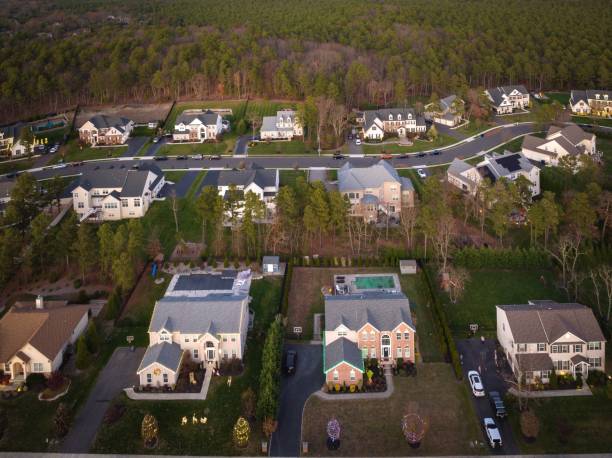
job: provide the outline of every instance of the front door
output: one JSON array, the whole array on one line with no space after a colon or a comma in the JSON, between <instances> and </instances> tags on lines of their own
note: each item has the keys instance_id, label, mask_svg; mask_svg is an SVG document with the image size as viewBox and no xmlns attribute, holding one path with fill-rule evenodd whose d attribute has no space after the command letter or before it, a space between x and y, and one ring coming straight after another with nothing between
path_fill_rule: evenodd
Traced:
<instances>
[{"instance_id":1,"label":"front door","mask_svg":"<svg viewBox=\"0 0 612 458\"><path fill-rule=\"evenodd\" d=\"M383 335L381 341L381 354L384 359L386 359L390 357L391 350L390 337L387 335Z\"/></svg>"},{"instance_id":2,"label":"front door","mask_svg":"<svg viewBox=\"0 0 612 458\"><path fill-rule=\"evenodd\" d=\"M13 378L16 379L22 379L25 377L25 373L24 366L19 362L15 362L13 365Z\"/></svg>"}]
</instances>

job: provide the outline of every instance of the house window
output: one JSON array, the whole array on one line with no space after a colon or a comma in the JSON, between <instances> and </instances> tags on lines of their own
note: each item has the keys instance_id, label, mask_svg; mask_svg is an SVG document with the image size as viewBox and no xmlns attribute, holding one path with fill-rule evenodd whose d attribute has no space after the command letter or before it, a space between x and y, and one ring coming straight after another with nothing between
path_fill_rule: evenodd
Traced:
<instances>
[{"instance_id":1,"label":"house window","mask_svg":"<svg viewBox=\"0 0 612 458\"><path fill-rule=\"evenodd\" d=\"M187 343L191 340L190 339L186 337L185 337L184 341Z\"/></svg>"},{"instance_id":2,"label":"house window","mask_svg":"<svg viewBox=\"0 0 612 458\"><path fill-rule=\"evenodd\" d=\"M408 347L407 346L404 350L404 357L406 358L410 358L410 348Z\"/></svg>"},{"instance_id":3,"label":"house window","mask_svg":"<svg viewBox=\"0 0 612 458\"><path fill-rule=\"evenodd\" d=\"M363 340L367 340L368 336L367 332L365 331L363 331L362 334L362 338Z\"/></svg>"},{"instance_id":4,"label":"house window","mask_svg":"<svg viewBox=\"0 0 612 458\"><path fill-rule=\"evenodd\" d=\"M347 332L345 331L338 331L337 333L338 337L343 337L347 336Z\"/></svg>"},{"instance_id":5,"label":"house window","mask_svg":"<svg viewBox=\"0 0 612 458\"><path fill-rule=\"evenodd\" d=\"M137 199L134 199L134 207L140 207L141 205L140 199L139 198L135 198Z\"/></svg>"},{"instance_id":6,"label":"house window","mask_svg":"<svg viewBox=\"0 0 612 458\"><path fill-rule=\"evenodd\" d=\"M375 340L375 335L374 331L370 331L370 340Z\"/></svg>"},{"instance_id":7,"label":"house window","mask_svg":"<svg viewBox=\"0 0 612 458\"><path fill-rule=\"evenodd\" d=\"M152 383L152 375L149 373L147 373L146 376L147 383L150 384Z\"/></svg>"},{"instance_id":8,"label":"house window","mask_svg":"<svg viewBox=\"0 0 612 458\"><path fill-rule=\"evenodd\" d=\"M583 351L582 348L582 344L575 344L574 347L574 352L577 353L581 353Z\"/></svg>"},{"instance_id":9,"label":"house window","mask_svg":"<svg viewBox=\"0 0 612 458\"><path fill-rule=\"evenodd\" d=\"M404 332L404 338L405 340L409 340L409 334L408 332Z\"/></svg>"},{"instance_id":10,"label":"house window","mask_svg":"<svg viewBox=\"0 0 612 458\"><path fill-rule=\"evenodd\" d=\"M334 381L338 381L339 379L339 372L336 370L334 370L333 373L333 379Z\"/></svg>"},{"instance_id":11,"label":"house window","mask_svg":"<svg viewBox=\"0 0 612 458\"><path fill-rule=\"evenodd\" d=\"M601 342L589 342L587 347L589 351L590 350L601 350Z\"/></svg>"},{"instance_id":12,"label":"house window","mask_svg":"<svg viewBox=\"0 0 612 458\"><path fill-rule=\"evenodd\" d=\"M401 332L397 332L399 333L396 333L396 338L397 340L401 340L402 335Z\"/></svg>"},{"instance_id":13,"label":"house window","mask_svg":"<svg viewBox=\"0 0 612 458\"><path fill-rule=\"evenodd\" d=\"M227 342L227 337L223 337L223 342Z\"/></svg>"},{"instance_id":14,"label":"house window","mask_svg":"<svg viewBox=\"0 0 612 458\"><path fill-rule=\"evenodd\" d=\"M232 349L232 358L236 358L237 354L236 349Z\"/></svg>"},{"instance_id":15,"label":"house window","mask_svg":"<svg viewBox=\"0 0 612 458\"><path fill-rule=\"evenodd\" d=\"M198 359L199 358L199 354L198 349L193 349L192 354L194 359Z\"/></svg>"},{"instance_id":16,"label":"house window","mask_svg":"<svg viewBox=\"0 0 612 458\"><path fill-rule=\"evenodd\" d=\"M569 345L567 344L561 344L557 345L552 345L551 348L551 352L554 353L569 353Z\"/></svg>"},{"instance_id":17,"label":"house window","mask_svg":"<svg viewBox=\"0 0 612 458\"><path fill-rule=\"evenodd\" d=\"M33 363L33 372L43 372L43 364L41 363Z\"/></svg>"},{"instance_id":18,"label":"house window","mask_svg":"<svg viewBox=\"0 0 612 458\"><path fill-rule=\"evenodd\" d=\"M569 361L567 360L560 360L556 361L553 361L553 366L554 366L556 370L560 370L565 371L569 370Z\"/></svg>"},{"instance_id":19,"label":"house window","mask_svg":"<svg viewBox=\"0 0 612 458\"><path fill-rule=\"evenodd\" d=\"M368 358L368 349L366 348L362 348L361 350L362 354L362 358L364 359Z\"/></svg>"},{"instance_id":20,"label":"house window","mask_svg":"<svg viewBox=\"0 0 612 458\"><path fill-rule=\"evenodd\" d=\"M73 193L73 198L78 198L78 193Z\"/></svg>"},{"instance_id":21,"label":"house window","mask_svg":"<svg viewBox=\"0 0 612 458\"><path fill-rule=\"evenodd\" d=\"M231 340L231 342L236 342L236 338L234 337L232 337Z\"/></svg>"},{"instance_id":22,"label":"house window","mask_svg":"<svg viewBox=\"0 0 612 458\"><path fill-rule=\"evenodd\" d=\"M78 202L78 204L77 205L79 209L85 208L84 207L84 203L82 202Z\"/></svg>"},{"instance_id":23,"label":"house window","mask_svg":"<svg viewBox=\"0 0 612 458\"><path fill-rule=\"evenodd\" d=\"M123 208L129 207L128 206L128 200L126 199L121 199L121 203Z\"/></svg>"},{"instance_id":24,"label":"house window","mask_svg":"<svg viewBox=\"0 0 612 458\"><path fill-rule=\"evenodd\" d=\"M160 334L159 339L160 341L164 341L165 342L170 341L170 336L166 333L164 332Z\"/></svg>"},{"instance_id":25,"label":"house window","mask_svg":"<svg viewBox=\"0 0 612 458\"><path fill-rule=\"evenodd\" d=\"M601 363L602 359L601 357L596 357L598 358L588 358L588 362L592 367L597 368L601 367Z\"/></svg>"},{"instance_id":26,"label":"house window","mask_svg":"<svg viewBox=\"0 0 612 458\"><path fill-rule=\"evenodd\" d=\"M350 373L350 379L351 381L355 381L356 375L355 370L351 370Z\"/></svg>"},{"instance_id":27,"label":"house window","mask_svg":"<svg viewBox=\"0 0 612 458\"><path fill-rule=\"evenodd\" d=\"M402 348L398 347L397 350L397 356L398 358L402 357Z\"/></svg>"},{"instance_id":28,"label":"house window","mask_svg":"<svg viewBox=\"0 0 612 458\"><path fill-rule=\"evenodd\" d=\"M537 350L538 352L542 352L546 351L546 343L538 343L537 346Z\"/></svg>"},{"instance_id":29,"label":"house window","mask_svg":"<svg viewBox=\"0 0 612 458\"><path fill-rule=\"evenodd\" d=\"M372 358L376 358L376 350L374 347L370 349L370 357Z\"/></svg>"},{"instance_id":30,"label":"house window","mask_svg":"<svg viewBox=\"0 0 612 458\"><path fill-rule=\"evenodd\" d=\"M528 351L527 350L527 344L517 344L517 352L519 353Z\"/></svg>"},{"instance_id":31,"label":"house window","mask_svg":"<svg viewBox=\"0 0 612 458\"><path fill-rule=\"evenodd\" d=\"M167 384L168 382L168 375L169 374L165 373L163 375L163 383Z\"/></svg>"}]
</instances>

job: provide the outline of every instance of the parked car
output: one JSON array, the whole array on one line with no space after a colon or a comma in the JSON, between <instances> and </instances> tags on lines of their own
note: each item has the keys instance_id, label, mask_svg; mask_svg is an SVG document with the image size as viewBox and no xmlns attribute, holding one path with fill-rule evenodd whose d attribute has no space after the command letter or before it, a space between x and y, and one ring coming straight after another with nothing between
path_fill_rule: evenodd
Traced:
<instances>
[{"instance_id":1,"label":"parked car","mask_svg":"<svg viewBox=\"0 0 612 458\"><path fill-rule=\"evenodd\" d=\"M500 418L504 418L507 416L507 412L505 408L505 405L503 401L499 392L495 391L491 391L488 393L490 401L492 407L495 412L496 417Z\"/></svg>"},{"instance_id":2,"label":"parked car","mask_svg":"<svg viewBox=\"0 0 612 458\"><path fill-rule=\"evenodd\" d=\"M494 420L489 417L483 419L483 423L489 445L493 448L502 447L502 440L500 432Z\"/></svg>"},{"instance_id":3,"label":"parked car","mask_svg":"<svg viewBox=\"0 0 612 458\"><path fill-rule=\"evenodd\" d=\"M68 167L66 166L68 165L64 163L60 163L60 164L54 166L54 169L60 169Z\"/></svg>"},{"instance_id":4,"label":"parked car","mask_svg":"<svg viewBox=\"0 0 612 458\"><path fill-rule=\"evenodd\" d=\"M485 396L485 392L479 373L476 371L472 370L468 372L468 378L473 394L477 397L481 397Z\"/></svg>"},{"instance_id":5,"label":"parked car","mask_svg":"<svg viewBox=\"0 0 612 458\"><path fill-rule=\"evenodd\" d=\"M407 159L411 156L408 154L404 153L399 155L399 159Z\"/></svg>"},{"instance_id":6,"label":"parked car","mask_svg":"<svg viewBox=\"0 0 612 458\"><path fill-rule=\"evenodd\" d=\"M152 141L154 142L152 143L158 143L160 141L160 137L156 136L157 137L154 137Z\"/></svg>"},{"instance_id":7,"label":"parked car","mask_svg":"<svg viewBox=\"0 0 612 458\"><path fill-rule=\"evenodd\" d=\"M10 179L15 178L17 177L17 173L16 172L13 172L6 174L6 178Z\"/></svg>"},{"instance_id":8,"label":"parked car","mask_svg":"<svg viewBox=\"0 0 612 458\"><path fill-rule=\"evenodd\" d=\"M140 167L140 165L138 164L133 164L131 168L135 170L138 170Z\"/></svg>"},{"instance_id":9,"label":"parked car","mask_svg":"<svg viewBox=\"0 0 612 458\"><path fill-rule=\"evenodd\" d=\"M342 154L337 152L338 153L334 153L333 158L333 159L340 160L345 158L346 157Z\"/></svg>"},{"instance_id":10,"label":"parked car","mask_svg":"<svg viewBox=\"0 0 612 458\"><path fill-rule=\"evenodd\" d=\"M203 155L201 154L194 154L196 155L192 155L191 154L190 159L199 160L203 159Z\"/></svg>"},{"instance_id":11,"label":"parked car","mask_svg":"<svg viewBox=\"0 0 612 458\"><path fill-rule=\"evenodd\" d=\"M436 150L432 152L431 155L436 156L436 155L440 155L441 153L441 151L437 150Z\"/></svg>"},{"instance_id":12,"label":"parked car","mask_svg":"<svg viewBox=\"0 0 612 458\"><path fill-rule=\"evenodd\" d=\"M211 160L220 160L221 158L221 156L219 155L212 155L208 156L208 159Z\"/></svg>"},{"instance_id":13,"label":"parked car","mask_svg":"<svg viewBox=\"0 0 612 458\"><path fill-rule=\"evenodd\" d=\"M293 350L288 350L285 355L284 362L284 366L285 372L289 375L294 374L296 370L297 362L297 352Z\"/></svg>"},{"instance_id":14,"label":"parked car","mask_svg":"<svg viewBox=\"0 0 612 458\"><path fill-rule=\"evenodd\" d=\"M181 155L179 156L178 157L177 155L176 160L186 160L187 158L187 156Z\"/></svg>"},{"instance_id":15,"label":"parked car","mask_svg":"<svg viewBox=\"0 0 612 458\"><path fill-rule=\"evenodd\" d=\"M417 171L417 175L422 179L425 179L427 176L426 172L422 169L418 169Z\"/></svg>"},{"instance_id":16,"label":"parked car","mask_svg":"<svg viewBox=\"0 0 612 458\"><path fill-rule=\"evenodd\" d=\"M52 154L57 152L58 151L58 147L57 146L53 146L49 149L49 153L51 153Z\"/></svg>"},{"instance_id":17,"label":"parked car","mask_svg":"<svg viewBox=\"0 0 612 458\"><path fill-rule=\"evenodd\" d=\"M360 144L361 146L361 139L357 138L355 141L355 144L359 146Z\"/></svg>"},{"instance_id":18,"label":"parked car","mask_svg":"<svg viewBox=\"0 0 612 458\"><path fill-rule=\"evenodd\" d=\"M380 158L385 160L389 160L393 159L393 155L392 155L388 153L384 154L381 154Z\"/></svg>"},{"instance_id":19,"label":"parked car","mask_svg":"<svg viewBox=\"0 0 612 458\"><path fill-rule=\"evenodd\" d=\"M420 153L416 156L420 158L427 156L426 155L426 153Z\"/></svg>"},{"instance_id":20,"label":"parked car","mask_svg":"<svg viewBox=\"0 0 612 458\"><path fill-rule=\"evenodd\" d=\"M154 159L156 161L164 161L168 160L168 157L166 156L155 156Z\"/></svg>"}]
</instances>

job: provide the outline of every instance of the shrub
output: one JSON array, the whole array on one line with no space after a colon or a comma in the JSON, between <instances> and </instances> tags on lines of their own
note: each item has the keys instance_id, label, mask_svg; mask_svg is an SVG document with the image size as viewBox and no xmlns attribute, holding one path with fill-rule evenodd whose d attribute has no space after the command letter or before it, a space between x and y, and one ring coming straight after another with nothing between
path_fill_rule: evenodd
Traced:
<instances>
[{"instance_id":1,"label":"shrub","mask_svg":"<svg viewBox=\"0 0 612 458\"><path fill-rule=\"evenodd\" d=\"M69 407L64 403L60 403L57 409L53 420L54 424L56 437L61 438L65 436L68 432L70 425L71 417L71 413Z\"/></svg>"},{"instance_id":2,"label":"shrub","mask_svg":"<svg viewBox=\"0 0 612 458\"><path fill-rule=\"evenodd\" d=\"M27 376L26 381L26 385L28 388L28 390L39 391L43 389L46 385L47 381L45 376L41 373L32 373Z\"/></svg>"},{"instance_id":3,"label":"shrub","mask_svg":"<svg viewBox=\"0 0 612 458\"><path fill-rule=\"evenodd\" d=\"M73 285L74 289L79 289L82 285L82 279L78 278L74 280Z\"/></svg>"},{"instance_id":4,"label":"shrub","mask_svg":"<svg viewBox=\"0 0 612 458\"><path fill-rule=\"evenodd\" d=\"M100 345L100 340L97 327L97 324L95 320L91 320L88 326L86 333L86 338L87 348L90 353L94 354L98 352Z\"/></svg>"},{"instance_id":5,"label":"shrub","mask_svg":"<svg viewBox=\"0 0 612 458\"><path fill-rule=\"evenodd\" d=\"M595 370L590 370L587 379L587 383L592 386L605 386L607 382L607 377L605 373L601 371Z\"/></svg>"},{"instance_id":6,"label":"shrub","mask_svg":"<svg viewBox=\"0 0 612 458\"><path fill-rule=\"evenodd\" d=\"M113 403L106 412L103 420L105 424L110 425L117 422L122 417L126 410L126 406L122 403Z\"/></svg>"},{"instance_id":7,"label":"shrub","mask_svg":"<svg viewBox=\"0 0 612 458\"><path fill-rule=\"evenodd\" d=\"M289 292L292 279L293 270L293 266L290 261L287 265L282 287L282 295L281 308L280 313L284 316L286 316L288 311L288 304Z\"/></svg>"},{"instance_id":8,"label":"shrub","mask_svg":"<svg viewBox=\"0 0 612 458\"><path fill-rule=\"evenodd\" d=\"M558 377L556 372L553 368L553 370L551 373L549 380L549 386L551 390L554 390L558 388Z\"/></svg>"},{"instance_id":9,"label":"shrub","mask_svg":"<svg viewBox=\"0 0 612 458\"><path fill-rule=\"evenodd\" d=\"M86 340L84 335L81 335L77 342L77 347L76 358L75 363L77 368L81 370L87 368L89 365L91 356L88 350Z\"/></svg>"},{"instance_id":10,"label":"shrub","mask_svg":"<svg viewBox=\"0 0 612 458\"><path fill-rule=\"evenodd\" d=\"M520 423L521 431L524 436L529 439L533 439L537 438L539 431L539 421L535 413L530 410L526 410L521 413L520 419Z\"/></svg>"},{"instance_id":11,"label":"shrub","mask_svg":"<svg viewBox=\"0 0 612 458\"><path fill-rule=\"evenodd\" d=\"M111 294L109 298L106 306L105 317L108 320L112 320L116 319L119 315L121 309L122 303L122 295L120 287L116 287Z\"/></svg>"},{"instance_id":12,"label":"shrub","mask_svg":"<svg viewBox=\"0 0 612 458\"><path fill-rule=\"evenodd\" d=\"M253 419L255 415L256 403L256 397L255 393L251 387L250 387L241 393L241 401L242 413L245 418L249 419Z\"/></svg>"},{"instance_id":13,"label":"shrub","mask_svg":"<svg viewBox=\"0 0 612 458\"><path fill-rule=\"evenodd\" d=\"M89 301L89 297L86 291L82 289L80 290L79 291L77 297L77 303L80 304L87 304Z\"/></svg>"}]
</instances>

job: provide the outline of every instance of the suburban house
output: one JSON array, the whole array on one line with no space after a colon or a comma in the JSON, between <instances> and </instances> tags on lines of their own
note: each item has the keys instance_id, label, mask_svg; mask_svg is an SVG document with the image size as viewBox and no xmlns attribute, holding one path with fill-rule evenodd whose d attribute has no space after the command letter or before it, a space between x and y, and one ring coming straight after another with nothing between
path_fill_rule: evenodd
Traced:
<instances>
[{"instance_id":1,"label":"suburban house","mask_svg":"<svg viewBox=\"0 0 612 458\"><path fill-rule=\"evenodd\" d=\"M483 179L488 178L492 184L499 179L503 178L513 182L520 176L524 176L531 184L530 188L533 197L540 194L540 171L538 167L534 165L520 152L516 153L505 152L505 154L492 156L486 155L482 161L476 165L472 165L460 159L455 158L447 170L447 181L461 190L474 195Z\"/></svg>"},{"instance_id":2,"label":"suburban house","mask_svg":"<svg viewBox=\"0 0 612 458\"><path fill-rule=\"evenodd\" d=\"M216 140L224 131L229 124L224 125L221 115L210 110L186 110L176 119L173 134L173 141L190 142L203 142L209 140Z\"/></svg>"},{"instance_id":3,"label":"suburban house","mask_svg":"<svg viewBox=\"0 0 612 458\"><path fill-rule=\"evenodd\" d=\"M0 157L14 157L26 155L30 152L30 148L21 142L20 137L22 123L10 126L0 128Z\"/></svg>"},{"instance_id":4,"label":"suburban house","mask_svg":"<svg viewBox=\"0 0 612 458\"><path fill-rule=\"evenodd\" d=\"M500 305L496 306L497 320L497 338L517 379L525 377L526 383L531 384L539 380L544 383L548 383L551 371L555 370L558 374L570 374L575 377L580 374L583 378L587 377L589 370L597 370L605 372L605 348L606 340L590 307L575 303L558 303L546 300L517 305Z\"/></svg>"},{"instance_id":5,"label":"suburban house","mask_svg":"<svg viewBox=\"0 0 612 458\"><path fill-rule=\"evenodd\" d=\"M361 133L364 139L375 140L382 140L387 135L395 135L401 138L404 138L411 135L415 136L426 132L426 125L424 117L417 115L414 109L410 108L392 108L390 109L367 110L358 114L356 120L361 128Z\"/></svg>"},{"instance_id":6,"label":"suburban house","mask_svg":"<svg viewBox=\"0 0 612 458\"><path fill-rule=\"evenodd\" d=\"M572 113L579 115L593 115L605 117L609 117L612 116L612 91L604 90L572 90L569 102Z\"/></svg>"},{"instance_id":7,"label":"suburban house","mask_svg":"<svg viewBox=\"0 0 612 458\"><path fill-rule=\"evenodd\" d=\"M425 106L426 111L426 117L432 120L436 123L451 127L455 127L461 122L463 110L458 109L464 107L464 101L456 95L453 94L439 100L439 110L432 110L432 104Z\"/></svg>"},{"instance_id":8,"label":"suburban house","mask_svg":"<svg viewBox=\"0 0 612 458\"><path fill-rule=\"evenodd\" d=\"M378 221L380 216L385 215L396 219L400 216L402 207L414 207L414 188L409 178L399 176L398 172L386 161L382 160L369 167L356 167L347 161L338 171L338 191L348 199L351 206L350 211L351 215L364 218L368 222Z\"/></svg>"},{"instance_id":9,"label":"suburban house","mask_svg":"<svg viewBox=\"0 0 612 458\"><path fill-rule=\"evenodd\" d=\"M155 164L148 164L137 169L108 169L84 172L76 181L72 190L73 207L80 221L97 221L118 220L126 218L139 218L145 215L153 201L159 194L165 183L164 174Z\"/></svg>"},{"instance_id":10,"label":"suburban house","mask_svg":"<svg viewBox=\"0 0 612 458\"><path fill-rule=\"evenodd\" d=\"M174 285L165 296L155 304L148 332L150 342L137 372L141 386L173 386L177 381L182 362L186 359L211 367L218 367L221 361L233 358L242 359L244 354L249 323L249 305L248 285L250 285L250 270L234 274L234 278L230 283L242 282L242 286L227 291L227 279L221 274L205 274L175 275L172 280Z\"/></svg>"},{"instance_id":11,"label":"suburban house","mask_svg":"<svg viewBox=\"0 0 612 458\"><path fill-rule=\"evenodd\" d=\"M260 132L260 136L261 140L292 140L294 137L303 135L303 127L296 112L291 109L284 109L277 112L276 116L267 116L263 117Z\"/></svg>"},{"instance_id":12,"label":"suburban house","mask_svg":"<svg viewBox=\"0 0 612 458\"><path fill-rule=\"evenodd\" d=\"M78 338L87 326L89 315L89 305L67 305L67 301L45 301L40 295L35 301L27 302L17 302L0 320L0 368L4 373L10 375L10 382L18 384L24 382L29 374L38 373L48 376L59 369L63 362L68 346L75 343Z\"/></svg>"},{"instance_id":13,"label":"suburban house","mask_svg":"<svg viewBox=\"0 0 612 458\"><path fill-rule=\"evenodd\" d=\"M134 122L126 118L114 116L100 115L95 115L83 124L79 129L79 137L82 142L95 146L100 145L120 145L125 144L134 127Z\"/></svg>"},{"instance_id":14,"label":"suburban house","mask_svg":"<svg viewBox=\"0 0 612 458\"><path fill-rule=\"evenodd\" d=\"M268 219L274 214L276 207L275 198L279 190L279 171L276 169L264 169L254 164L250 169L240 170L210 170L203 179L202 187L211 186L217 188L220 194L224 199L228 199L228 191L233 185L239 193L240 199L242 203L247 192L252 192L258 196L260 200L264 202L266 207L266 213L265 218ZM243 210L243 204L241 203L236 213L241 214Z\"/></svg>"},{"instance_id":15,"label":"suburban house","mask_svg":"<svg viewBox=\"0 0 612 458\"><path fill-rule=\"evenodd\" d=\"M566 156L579 156L583 154L592 155L596 153L596 135L586 132L575 124L570 124L565 127L553 126L550 127L544 139L531 135L526 135L523 140L522 147L522 154L531 160L540 162L547 165L558 166L560 159Z\"/></svg>"},{"instance_id":16,"label":"suburban house","mask_svg":"<svg viewBox=\"0 0 612 458\"><path fill-rule=\"evenodd\" d=\"M384 363L394 363L399 359L414 362L414 354L416 330L412 321L409 300L402 292L369 292L365 293L325 296L325 323L323 365L327 384L357 385L363 382L364 365L362 360L375 357Z\"/></svg>"},{"instance_id":17,"label":"suburban house","mask_svg":"<svg viewBox=\"0 0 612 458\"><path fill-rule=\"evenodd\" d=\"M514 112L516 110L522 110L526 108L530 105L530 95L524 85L514 85L512 86L501 86L487 89L485 93L491 102L493 108L497 114L505 114Z\"/></svg>"}]
</instances>

